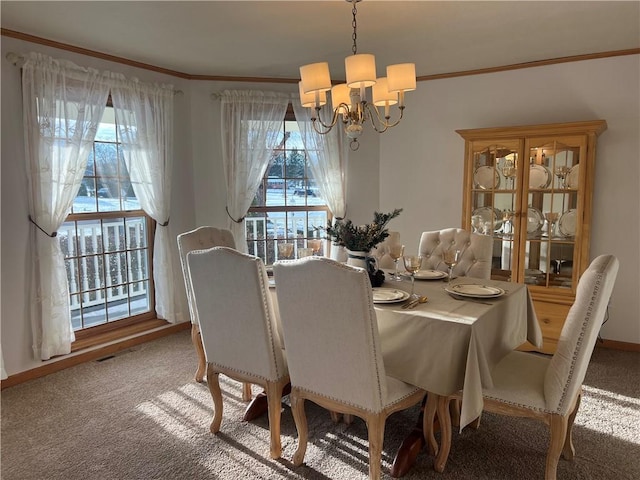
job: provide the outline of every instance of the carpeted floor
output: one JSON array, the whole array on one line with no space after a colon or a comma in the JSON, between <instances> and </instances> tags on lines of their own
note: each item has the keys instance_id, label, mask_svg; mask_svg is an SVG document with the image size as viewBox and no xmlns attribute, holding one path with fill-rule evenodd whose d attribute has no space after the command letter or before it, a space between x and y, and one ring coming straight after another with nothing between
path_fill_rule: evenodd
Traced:
<instances>
[{"instance_id":1,"label":"carpeted floor","mask_svg":"<svg viewBox=\"0 0 640 480\"><path fill-rule=\"evenodd\" d=\"M283 459L270 460L267 417L248 423L241 422L244 409L239 384L223 377L225 407L221 433L214 437L209 431L213 405L207 386L192 381L196 357L187 331L121 352L110 359L91 362L2 391L1 432L1 479L20 480L240 479L367 479L368 464L366 428L359 418L351 425L333 424L327 412L307 401L310 436L304 467L294 468L290 462L298 440L295 428L285 397L282 424ZM640 479L640 354L596 348L586 377L583 401L574 426L576 457L573 462L559 461L558 480ZM431 459L423 450L413 470L404 479L470 479L513 480L543 479L548 435L545 425L526 419L516 419L484 414L480 430L467 429L460 434L454 432L451 454L444 474L434 472ZM416 422L418 408L392 416L386 425L382 470L388 471L397 447Z\"/></svg>"}]
</instances>

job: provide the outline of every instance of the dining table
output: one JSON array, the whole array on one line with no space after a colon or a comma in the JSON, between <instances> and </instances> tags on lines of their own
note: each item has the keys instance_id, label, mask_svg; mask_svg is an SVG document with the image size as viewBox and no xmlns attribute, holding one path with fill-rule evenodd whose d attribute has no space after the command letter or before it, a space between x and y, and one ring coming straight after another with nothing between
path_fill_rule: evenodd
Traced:
<instances>
[{"instance_id":1,"label":"dining table","mask_svg":"<svg viewBox=\"0 0 640 480\"><path fill-rule=\"evenodd\" d=\"M491 372L502 358L526 342L541 347L542 335L528 289L524 284L460 276L449 283L445 276L416 275L415 286L415 295L426 297L426 301L405 309L407 292L411 290L411 282L408 273L403 281L392 280L393 275L387 272L385 282L378 288L374 288L374 306L377 318L381 346L386 374L424 389L428 392L424 414L432 419L436 412L440 430L440 446L435 445L433 421L429 421L426 434L430 451L435 454L434 469L440 472L444 470L450 448L452 426L447 399L450 395L462 391L462 399L457 422L460 430L481 416L483 408L482 389L493 387ZM404 466L394 465L396 476L401 476L408 467L406 458L401 457L409 452L399 451L394 462ZM479 287L481 294L485 289L496 294L460 295L452 292L473 291ZM395 302L391 293L395 291L401 293ZM376 301L376 292L383 293L381 301Z\"/></svg>"}]
</instances>

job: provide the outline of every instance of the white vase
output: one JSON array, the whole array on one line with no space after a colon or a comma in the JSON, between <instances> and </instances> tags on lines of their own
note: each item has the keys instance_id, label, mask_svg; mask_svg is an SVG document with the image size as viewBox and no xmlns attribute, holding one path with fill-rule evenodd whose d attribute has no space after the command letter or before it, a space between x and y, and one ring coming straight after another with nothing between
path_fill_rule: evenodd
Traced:
<instances>
[{"instance_id":1,"label":"white vase","mask_svg":"<svg viewBox=\"0 0 640 480\"><path fill-rule=\"evenodd\" d=\"M367 260L369 256L369 251L352 251L347 249L347 264L350 265L367 269Z\"/></svg>"},{"instance_id":2,"label":"white vase","mask_svg":"<svg viewBox=\"0 0 640 480\"><path fill-rule=\"evenodd\" d=\"M347 255L345 247L334 244L329 241L330 247L330 258L339 262L344 263L347 261Z\"/></svg>"}]
</instances>

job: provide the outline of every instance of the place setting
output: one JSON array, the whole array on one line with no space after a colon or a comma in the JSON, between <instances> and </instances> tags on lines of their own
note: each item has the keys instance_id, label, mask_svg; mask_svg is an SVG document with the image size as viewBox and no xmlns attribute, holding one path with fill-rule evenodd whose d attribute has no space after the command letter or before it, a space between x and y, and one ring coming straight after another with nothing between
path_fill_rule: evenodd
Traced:
<instances>
[{"instance_id":1,"label":"place setting","mask_svg":"<svg viewBox=\"0 0 640 480\"><path fill-rule=\"evenodd\" d=\"M459 283L457 284L449 284L443 288L451 297L457 300L468 301L490 305L492 305L492 303L485 300L493 300L501 297L507 293L503 288L493 286L467 283Z\"/></svg>"}]
</instances>

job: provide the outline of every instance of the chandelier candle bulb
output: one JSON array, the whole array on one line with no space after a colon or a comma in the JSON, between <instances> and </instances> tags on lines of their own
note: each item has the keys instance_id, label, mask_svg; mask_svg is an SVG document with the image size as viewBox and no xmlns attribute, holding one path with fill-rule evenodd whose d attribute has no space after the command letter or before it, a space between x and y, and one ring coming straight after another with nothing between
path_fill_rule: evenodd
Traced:
<instances>
[{"instance_id":1,"label":"chandelier candle bulb","mask_svg":"<svg viewBox=\"0 0 640 480\"><path fill-rule=\"evenodd\" d=\"M326 104L326 92L322 91L318 91L311 93L304 93L304 92L301 80L299 83L299 92L301 104L304 107L312 108L315 107L322 106Z\"/></svg>"}]
</instances>

